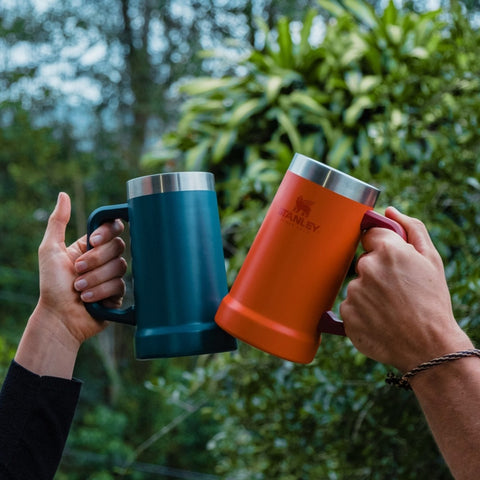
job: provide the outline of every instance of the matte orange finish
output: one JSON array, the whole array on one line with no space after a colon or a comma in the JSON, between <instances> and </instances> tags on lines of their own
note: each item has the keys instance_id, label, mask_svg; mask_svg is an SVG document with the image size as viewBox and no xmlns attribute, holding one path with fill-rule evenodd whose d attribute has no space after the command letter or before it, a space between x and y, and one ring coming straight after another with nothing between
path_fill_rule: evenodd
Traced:
<instances>
[{"instance_id":1,"label":"matte orange finish","mask_svg":"<svg viewBox=\"0 0 480 480\"><path fill-rule=\"evenodd\" d=\"M294 362L308 363L313 360L321 340L318 324L322 313L331 309L353 258L360 236L360 226L364 213L371 208L342 196L294 173L287 171L230 292L222 301L215 318L220 327L241 340L269 353Z\"/></svg>"}]
</instances>

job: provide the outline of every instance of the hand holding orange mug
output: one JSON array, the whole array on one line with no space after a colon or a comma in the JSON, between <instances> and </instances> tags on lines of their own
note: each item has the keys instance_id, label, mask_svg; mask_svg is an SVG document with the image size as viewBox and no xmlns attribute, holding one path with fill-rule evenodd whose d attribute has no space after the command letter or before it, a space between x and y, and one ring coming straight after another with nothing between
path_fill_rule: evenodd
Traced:
<instances>
[{"instance_id":1,"label":"hand holding orange mug","mask_svg":"<svg viewBox=\"0 0 480 480\"><path fill-rule=\"evenodd\" d=\"M230 292L222 301L215 318L220 327L241 340L269 353L294 362L307 363L312 361L319 347L322 332L344 335L343 325L330 311L355 254L362 230L373 227L381 227L391 229L405 238L405 232L399 224L372 211L380 191L374 187L303 155L296 154L277 192Z\"/></svg>"}]
</instances>

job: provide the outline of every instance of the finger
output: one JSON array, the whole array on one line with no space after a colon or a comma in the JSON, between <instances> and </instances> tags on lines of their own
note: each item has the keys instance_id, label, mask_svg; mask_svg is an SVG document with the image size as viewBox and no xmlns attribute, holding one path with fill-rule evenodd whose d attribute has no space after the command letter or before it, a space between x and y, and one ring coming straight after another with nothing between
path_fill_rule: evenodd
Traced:
<instances>
[{"instance_id":1,"label":"finger","mask_svg":"<svg viewBox=\"0 0 480 480\"><path fill-rule=\"evenodd\" d=\"M402 225L406 231L408 236L408 243L414 246L419 253L426 255L430 254L432 250L436 251L427 229L423 222L418 219L408 216L400 212L395 207L388 207L385 212L385 215L389 218L396 221Z\"/></svg>"},{"instance_id":2,"label":"finger","mask_svg":"<svg viewBox=\"0 0 480 480\"><path fill-rule=\"evenodd\" d=\"M75 264L75 269L77 273L81 274L95 269L122 255L125 249L125 242L119 237L115 237L105 244L100 245L88 251L76 259Z\"/></svg>"},{"instance_id":3,"label":"finger","mask_svg":"<svg viewBox=\"0 0 480 480\"><path fill-rule=\"evenodd\" d=\"M358 276L359 274L359 266L361 261L363 261L363 260L367 254L367 252L363 252L358 258L355 264L355 271Z\"/></svg>"},{"instance_id":4,"label":"finger","mask_svg":"<svg viewBox=\"0 0 480 480\"><path fill-rule=\"evenodd\" d=\"M123 302L123 297L111 297L102 301L102 305L106 308L113 309L117 309L121 307Z\"/></svg>"},{"instance_id":5,"label":"finger","mask_svg":"<svg viewBox=\"0 0 480 480\"><path fill-rule=\"evenodd\" d=\"M367 230L362 236L362 245L365 251L365 252L369 253L379 249L383 246L387 248L392 248L404 246L405 242L398 234L388 229L380 227L375 227Z\"/></svg>"},{"instance_id":6,"label":"finger","mask_svg":"<svg viewBox=\"0 0 480 480\"><path fill-rule=\"evenodd\" d=\"M58 196L56 205L49 218L47 226L42 243L46 244L55 243L65 243L65 235L66 227L70 219L71 207L70 197L65 192L60 192Z\"/></svg>"},{"instance_id":7,"label":"finger","mask_svg":"<svg viewBox=\"0 0 480 480\"><path fill-rule=\"evenodd\" d=\"M80 298L81 296L82 301L89 303L93 302L108 301L116 306L120 306L126 289L124 281L120 278L115 278L91 288L90 288L81 293Z\"/></svg>"},{"instance_id":8,"label":"finger","mask_svg":"<svg viewBox=\"0 0 480 480\"><path fill-rule=\"evenodd\" d=\"M103 224L93 232L89 240L91 246L95 247L108 242L122 233L124 229L124 225L121 220L117 219L117 220ZM84 235L71 245L69 249L72 253L72 258L77 258L81 255L87 252L87 235Z\"/></svg>"},{"instance_id":9,"label":"finger","mask_svg":"<svg viewBox=\"0 0 480 480\"><path fill-rule=\"evenodd\" d=\"M80 292L90 289L107 282L112 279L120 277L123 277L127 269L126 260L120 257L116 257L105 264L77 278L74 283L74 288Z\"/></svg>"},{"instance_id":10,"label":"finger","mask_svg":"<svg viewBox=\"0 0 480 480\"><path fill-rule=\"evenodd\" d=\"M106 243L122 233L124 229L124 225L121 220L117 219L111 222L107 222L103 224L99 227L91 234L89 239L91 246L96 247Z\"/></svg>"}]
</instances>

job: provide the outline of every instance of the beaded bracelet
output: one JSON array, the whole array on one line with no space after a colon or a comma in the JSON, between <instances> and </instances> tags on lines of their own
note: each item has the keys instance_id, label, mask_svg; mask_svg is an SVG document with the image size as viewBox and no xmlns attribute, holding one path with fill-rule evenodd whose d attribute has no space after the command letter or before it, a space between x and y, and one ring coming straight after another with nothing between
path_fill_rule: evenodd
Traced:
<instances>
[{"instance_id":1,"label":"beaded bracelet","mask_svg":"<svg viewBox=\"0 0 480 480\"><path fill-rule=\"evenodd\" d=\"M434 366L438 365L458 359L473 356L480 357L480 349L472 349L448 354L442 356L421 364L400 377L396 376L391 372L387 374L386 383L392 385L408 390L412 390L409 380L417 374Z\"/></svg>"}]
</instances>

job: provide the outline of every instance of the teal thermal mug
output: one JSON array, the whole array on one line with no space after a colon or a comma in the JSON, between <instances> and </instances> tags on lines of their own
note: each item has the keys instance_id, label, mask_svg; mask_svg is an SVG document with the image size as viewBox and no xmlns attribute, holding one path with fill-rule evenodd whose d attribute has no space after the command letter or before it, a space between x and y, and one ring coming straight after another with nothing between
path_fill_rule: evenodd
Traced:
<instances>
[{"instance_id":1,"label":"teal thermal mug","mask_svg":"<svg viewBox=\"0 0 480 480\"><path fill-rule=\"evenodd\" d=\"M131 244L134 301L132 306L125 309L108 309L97 303L85 304L88 311L94 318L136 325L135 342L135 355L139 359L185 356L236 350L236 340L219 327L214 320L215 314L222 299L227 293L227 283L219 217L213 174L206 172L177 172L152 175L132 179L127 182L127 204L100 207L93 211L88 219L87 232L88 236L103 223L118 218L128 221Z\"/></svg>"}]
</instances>

